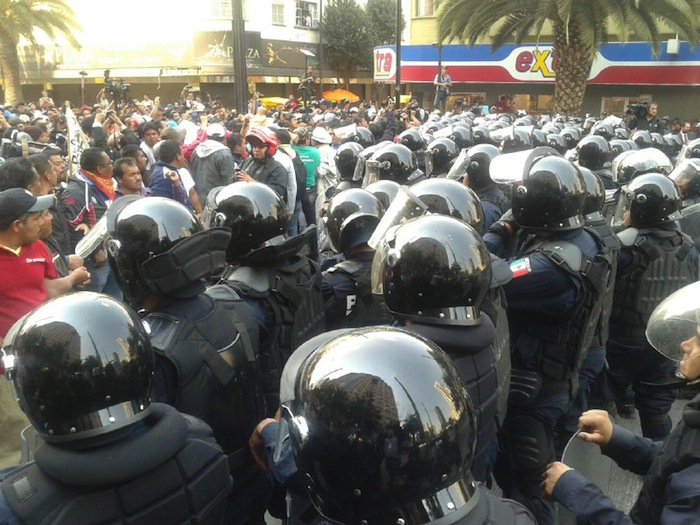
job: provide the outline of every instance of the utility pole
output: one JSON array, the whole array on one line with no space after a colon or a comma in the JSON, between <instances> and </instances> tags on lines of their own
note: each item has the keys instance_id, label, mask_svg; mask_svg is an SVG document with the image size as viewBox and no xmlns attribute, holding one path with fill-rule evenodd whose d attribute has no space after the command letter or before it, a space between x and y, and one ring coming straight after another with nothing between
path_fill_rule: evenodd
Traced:
<instances>
[{"instance_id":1,"label":"utility pole","mask_svg":"<svg viewBox=\"0 0 700 525\"><path fill-rule=\"evenodd\" d=\"M401 109L401 104L400 100L401 94L401 45L402 23L402 0L397 0L396 27L396 106L394 107Z\"/></svg>"},{"instance_id":2,"label":"utility pole","mask_svg":"<svg viewBox=\"0 0 700 525\"><path fill-rule=\"evenodd\" d=\"M243 18L242 0L232 0L232 36L233 58L234 96L234 104L239 114L243 114L247 113L248 95L248 85L246 61L245 26L245 22Z\"/></svg>"}]
</instances>

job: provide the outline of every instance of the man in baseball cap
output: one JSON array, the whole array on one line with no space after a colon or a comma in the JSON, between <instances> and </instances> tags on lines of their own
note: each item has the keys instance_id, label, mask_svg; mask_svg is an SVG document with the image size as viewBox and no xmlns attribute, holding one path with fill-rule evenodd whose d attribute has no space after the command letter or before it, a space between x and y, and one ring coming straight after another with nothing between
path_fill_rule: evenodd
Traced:
<instances>
[{"instance_id":1,"label":"man in baseball cap","mask_svg":"<svg viewBox=\"0 0 700 525\"><path fill-rule=\"evenodd\" d=\"M53 195L48 195L37 197L27 190L19 188L12 188L0 193L0 236L16 222L26 222L28 218L22 218L27 214L39 214L48 209L52 204L54 199ZM32 242L38 239L38 229L36 237L29 242Z\"/></svg>"}]
</instances>

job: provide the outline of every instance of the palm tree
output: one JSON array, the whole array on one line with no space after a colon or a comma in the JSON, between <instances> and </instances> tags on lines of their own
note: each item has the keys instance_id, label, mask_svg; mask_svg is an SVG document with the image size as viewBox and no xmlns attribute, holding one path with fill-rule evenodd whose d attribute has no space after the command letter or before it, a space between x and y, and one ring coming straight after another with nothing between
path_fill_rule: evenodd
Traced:
<instances>
[{"instance_id":1,"label":"palm tree","mask_svg":"<svg viewBox=\"0 0 700 525\"><path fill-rule=\"evenodd\" d=\"M4 85L5 103L12 106L23 99L20 78L20 64L18 54L18 47L21 36L25 38L30 44L37 45L35 31L39 30L53 40L58 35L63 36L73 47L81 47L73 35L73 30L78 28L72 8L68 6L65 0L0 0L0 72L2 76Z\"/></svg>"},{"instance_id":2,"label":"palm tree","mask_svg":"<svg viewBox=\"0 0 700 525\"><path fill-rule=\"evenodd\" d=\"M472 46L478 41L491 36L492 49L497 49L507 43L519 44L534 37L538 43L543 35L553 34L553 50L557 60L557 66L554 99L554 111L568 114L576 114L580 110L592 64L599 46L608 42L613 33L623 42L631 38L652 43L653 53L659 53L662 27L695 45L698 41L697 25L700 20L700 0L442 0L438 13L438 33L442 42L454 41L465 42Z\"/></svg>"}]
</instances>

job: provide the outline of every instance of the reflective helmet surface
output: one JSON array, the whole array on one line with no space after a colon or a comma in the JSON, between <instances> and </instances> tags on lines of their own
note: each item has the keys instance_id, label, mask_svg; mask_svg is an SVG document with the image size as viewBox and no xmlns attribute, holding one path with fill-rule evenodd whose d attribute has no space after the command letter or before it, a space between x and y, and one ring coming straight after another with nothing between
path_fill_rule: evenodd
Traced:
<instances>
[{"instance_id":1,"label":"reflective helmet surface","mask_svg":"<svg viewBox=\"0 0 700 525\"><path fill-rule=\"evenodd\" d=\"M671 161L663 152L655 148L644 148L646 149L632 151L631 153L618 157L619 161L616 165L616 170L614 174L617 178L618 183L625 184L631 181L636 177L645 173L658 172L670 174L673 168Z\"/></svg>"},{"instance_id":2,"label":"reflective helmet surface","mask_svg":"<svg viewBox=\"0 0 700 525\"><path fill-rule=\"evenodd\" d=\"M517 127L513 127L510 134L502 140L500 148L502 153L509 153L527 150L533 148L532 139L529 133L523 129Z\"/></svg>"},{"instance_id":3,"label":"reflective helmet surface","mask_svg":"<svg viewBox=\"0 0 700 525\"><path fill-rule=\"evenodd\" d=\"M405 146L397 144L390 144L375 152L370 159L379 163L378 168L378 176L379 180L391 180L400 184L406 184L411 176L415 174L418 169L416 157L414 153Z\"/></svg>"},{"instance_id":4,"label":"reflective helmet surface","mask_svg":"<svg viewBox=\"0 0 700 525\"><path fill-rule=\"evenodd\" d=\"M574 127L568 126L563 129L560 134L565 141L568 149L574 149L578 143L581 137L580 131Z\"/></svg>"},{"instance_id":5,"label":"reflective helmet surface","mask_svg":"<svg viewBox=\"0 0 700 525\"><path fill-rule=\"evenodd\" d=\"M210 226L215 227L222 227L231 231L231 240L226 252L227 261L232 262L238 260L260 246L267 241L287 232L289 219L286 205L276 192L263 183L253 182L236 182L220 189L214 198L214 208L211 215Z\"/></svg>"},{"instance_id":6,"label":"reflective helmet surface","mask_svg":"<svg viewBox=\"0 0 700 525\"><path fill-rule=\"evenodd\" d=\"M329 520L350 525L423 524L445 517L466 506L476 491L469 470L473 456L476 436L474 408L457 370L448 356L431 341L397 328L372 327L341 332L331 338L323 334L305 343L286 364L283 374L282 420L288 427L295 461L314 506Z\"/></svg>"},{"instance_id":7,"label":"reflective helmet surface","mask_svg":"<svg viewBox=\"0 0 700 525\"><path fill-rule=\"evenodd\" d=\"M273 131L266 127L252 127L246 135L246 142L262 142L268 146L266 153L267 156L273 156L276 152L279 145L279 141L276 134Z\"/></svg>"},{"instance_id":8,"label":"reflective helmet surface","mask_svg":"<svg viewBox=\"0 0 700 525\"><path fill-rule=\"evenodd\" d=\"M186 282L176 281L173 277L179 266L183 268L199 256L196 252L189 255L183 253L174 260L167 257L179 244L192 240L205 242L199 249L212 248L212 254L203 254L202 258L223 255L223 249L230 239L218 239L225 244L215 248L204 239L209 236L193 213L180 203L170 198L160 197L139 198L132 200L122 207L122 197L111 206L107 214L107 219L109 238L106 242L108 260L114 276L127 301L136 306L149 295L167 295L177 285L189 284L209 275L187 275ZM208 266L211 272L222 269L225 261L221 258L218 262L210 258Z\"/></svg>"},{"instance_id":9,"label":"reflective helmet surface","mask_svg":"<svg viewBox=\"0 0 700 525\"><path fill-rule=\"evenodd\" d=\"M387 210L399 190L399 184L393 181L385 180L381 180L370 184L366 187L364 189L374 195L380 202L382 204L383 210Z\"/></svg>"},{"instance_id":10,"label":"reflective helmet surface","mask_svg":"<svg viewBox=\"0 0 700 525\"><path fill-rule=\"evenodd\" d=\"M426 206L429 213L454 217L472 226L478 233L482 234L484 229L484 212L481 202L473 190L456 181L443 178L422 180L411 187L412 193Z\"/></svg>"},{"instance_id":11,"label":"reflective helmet surface","mask_svg":"<svg viewBox=\"0 0 700 525\"><path fill-rule=\"evenodd\" d=\"M548 146L551 147L561 154L565 154L568 150L567 144L565 140L561 135L554 133L549 133L547 137Z\"/></svg>"},{"instance_id":12,"label":"reflective helmet surface","mask_svg":"<svg viewBox=\"0 0 700 525\"><path fill-rule=\"evenodd\" d=\"M636 228L640 228L656 226L680 219L680 212L682 199L680 191L677 185L665 175L658 173L649 173L638 176L622 188L614 223L618 224L629 214L629 225Z\"/></svg>"},{"instance_id":13,"label":"reflective helmet surface","mask_svg":"<svg viewBox=\"0 0 700 525\"><path fill-rule=\"evenodd\" d=\"M359 154L363 149L359 143L353 142L347 142L338 147L335 156L335 162L340 180L352 181L355 170Z\"/></svg>"},{"instance_id":14,"label":"reflective helmet surface","mask_svg":"<svg viewBox=\"0 0 700 525\"><path fill-rule=\"evenodd\" d=\"M700 159L691 158L689 159L683 159L674 169L669 176L678 186L684 199L700 196Z\"/></svg>"},{"instance_id":15,"label":"reflective helmet surface","mask_svg":"<svg viewBox=\"0 0 700 525\"><path fill-rule=\"evenodd\" d=\"M148 414L150 403L150 392L154 363L154 357L149 337L136 313L124 304L108 296L89 292L77 292L45 303L21 320L12 342L12 351L16 358L16 370L14 382L21 406L36 431L47 441L63 442L79 440L111 432L137 422Z\"/></svg>"},{"instance_id":16,"label":"reflective helmet surface","mask_svg":"<svg viewBox=\"0 0 700 525\"><path fill-rule=\"evenodd\" d=\"M342 191L331 199L328 209L326 226L333 249L338 253L342 253L348 250L367 243L378 223L383 211L381 203L374 195L363 189L355 188Z\"/></svg>"},{"instance_id":17,"label":"reflective helmet surface","mask_svg":"<svg viewBox=\"0 0 700 525\"><path fill-rule=\"evenodd\" d=\"M589 135L580 140L577 146L578 158L578 162L580 166L587 168L591 170L596 170L611 167L612 158L612 154L609 143L603 136L595 135Z\"/></svg>"},{"instance_id":18,"label":"reflective helmet surface","mask_svg":"<svg viewBox=\"0 0 700 525\"><path fill-rule=\"evenodd\" d=\"M490 132L488 128L484 126L477 126L472 128L472 136L474 144L494 144L490 136Z\"/></svg>"},{"instance_id":19,"label":"reflective helmet surface","mask_svg":"<svg viewBox=\"0 0 700 525\"><path fill-rule=\"evenodd\" d=\"M630 142L626 140L620 139L612 139L609 144L611 151L611 159L615 159L617 157L622 153L626 151L631 151L632 149Z\"/></svg>"},{"instance_id":20,"label":"reflective helmet surface","mask_svg":"<svg viewBox=\"0 0 700 525\"><path fill-rule=\"evenodd\" d=\"M434 171L444 172L449 169L453 160L459 155L459 149L454 141L448 138L437 138L428 145L428 151L432 151L432 161Z\"/></svg>"},{"instance_id":21,"label":"reflective helmet surface","mask_svg":"<svg viewBox=\"0 0 700 525\"><path fill-rule=\"evenodd\" d=\"M604 184L600 177L587 168L583 167L578 167L581 173L585 182L586 196L585 204L583 210L583 214L587 217L602 210L605 203L606 194Z\"/></svg>"},{"instance_id":22,"label":"reflective helmet surface","mask_svg":"<svg viewBox=\"0 0 700 525\"><path fill-rule=\"evenodd\" d=\"M546 133L539 129L534 128L530 134L533 147L548 146L548 142Z\"/></svg>"},{"instance_id":23,"label":"reflective helmet surface","mask_svg":"<svg viewBox=\"0 0 700 525\"><path fill-rule=\"evenodd\" d=\"M420 132L416 129L408 129L399 134L398 139L398 143L408 147L411 151L416 152L425 150L427 144Z\"/></svg>"},{"instance_id":24,"label":"reflective helmet surface","mask_svg":"<svg viewBox=\"0 0 700 525\"><path fill-rule=\"evenodd\" d=\"M517 187L513 193L512 211L517 224L526 229L549 231L560 231L574 229L583 225L584 220L582 212L586 197L584 180L577 166L563 158L555 156L546 156L535 161L525 175L521 186Z\"/></svg>"},{"instance_id":25,"label":"reflective helmet surface","mask_svg":"<svg viewBox=\"0 0 700 525\"><path fill-rule=\"evenodd\" d=\"M599 122L592 127L591 134L603 137L607 142L615 138L615 131L611 124L603 122Z\"/></svg>"},{"instance_id":26,"label":"reflective helmet surface","mask_svg":"<svg viewBox=\"0 0 700 525\"><path fill-rule=\"evenodd\" d=\"M653 142L650 133L646 130L636 130L630 137L632 141L636 143L639 149L649 148L653 147Z\"/></svg>"},{"instance_id":27,"label":"reflective helmet surface","mask_svg":"<svg viewBox=\"0 0 700 525\"><path fill-rule=\"evenodd\" d=\"M429 215L408 222L387 232L376 251L372 271L372 282L374 291L382 290L387 308L398 317L431 324L473 325L481 323L479 308L490 286L492 272L488 252L477 231L462 221L442 215Z\"/></svg>"},{"instance_id":28,"label":"reflective helmet surface","mask_svg":"<svg viewBox=\"0 0 700 525\"><path fill-rule=\"evenodd\" d=\"M682 154L684 158L700 158L700 138L696 138L688 142L685 146Z\"/></svg>"},{"instance_id":29,"label":"reflective helmet surface","mask_svg":"<svg viewBox=\"0 0 700 525\"><path fill-rule=\"evenodd\" d=\"M457 124L454 125L450 134L448 137L455 142L459 150L473 146L473 142L470 129L462 125Z\"/></svg>"},{"instance_id":30,"label":"reflective helmet surface","mask_svg":"<svg viewBox=\"0 0 700 525\"><path fill-rule=\"evenodd\" d=\"M357 126L355 132L349 139L349 141L353 141L358 143L364 148L370 147L376 143L375 138L371 131L366 128Z\"/></svg>"}]
</instances>

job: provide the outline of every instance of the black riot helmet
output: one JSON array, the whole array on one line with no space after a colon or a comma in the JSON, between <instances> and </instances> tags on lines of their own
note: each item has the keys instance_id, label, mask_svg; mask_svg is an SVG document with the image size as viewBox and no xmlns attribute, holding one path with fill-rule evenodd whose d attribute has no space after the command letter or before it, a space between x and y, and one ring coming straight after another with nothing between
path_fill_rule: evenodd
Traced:
<instances>
[{"instance_id":1,"label":"black riot helmet","mask_svg":"<svg viewBox=\"0 0 700 525\"><path fill-rule=\"evenodd\" d=\"M411 151L415 152L424 151L427 146L427 143L421 134L417 129L413 128L403 131L398 137L398 143L408 147Z\"/></svg>"},{"instance_id":2,"label":"black riot helmet","mask_svg":"<svg viewBox=\"0 0 700 525\"><path fill-rule=\"evenodd\" d=\"M429 215L408 222L387 232L377 248L372 267L372 284L374 293L382 292L388 310L399 318L430 324L444 324L469 326L481 323L480 307L489 289L492 275L489 254L481 238L474 228L456 218L439 215Z\"/></svg>"},{"instance_id":3,"label":"black riot helmet","mask_svg":"<svg viewBox=\"0 0 700 525\"><path fill-rule=\"evenodd\" d=\"M462 162L456 161L452 171L448 174L448 178L459 178L454 171L459 170L461 175L468 175L469 187L477 191L494 184L490 176L490 165L492 160L500 154L499 149L493 145L485 144L478 144L461 153L459 158L464 160Z\"/></svg>"},{"instance_id":4,"label":"black riot helmet","mask_svg":"<svg viewBox=\"0 0 700 525\"><path fill-rule=\"evenodd\" d=\"M381 203L374 195L363 189L353 188L342 191L331 199L328 209L326 226L333 249L338 253L342 253L367 243L379 222L383 211Z\"/></svg>"},{"instance_id":5,"label":"black riot helmet","mask_svg":"<svg viewBox=\"0 0 700 525\"><path fill-rule=\"evenodd\" d=\"M512 212L515 220L522 228L535 231L564 231L581 227L585 221L582 213L586 196L584 180L577 166L561 157L551 155L536 159L524 175L522 183L513 193Z\"/></svg>"},{"instance_id":6,"label":"black riot helmet","mask_svg":"<svg viewBox=\"0 0 700 525\"><path fill-rule=\"evenodd\" d=\"M231 231L231 239L226 251L226 259L229 263L238 261L252 251L260 247L267 241L286 233L289 220L287 208L280 196L266 184L255 182L237 182L227 186L213 189L207 199L208 226L224 228Z\"/></svg>"},{"instance_id":7,"label":"black riot helmet","mask_svg":"<svg viewBox=\"0 0 700 525\"><path fill-rule=\"evenodd\" d=\"M646 173L635 178L627 185L622 187L620 196L613 221L613 225L627 225L637 228L641 228L657 226L680 219L680 212L682 199L680 191L677 185L665 175L660 173ZM629 219L625 220L628 215Z\"/></svg>"},{"instance_id":8,"label":"black riot helmet","mask_svg":"<svg viewBox=\"0 0 700 525\"><path fill-rule=\"evenodd\" d=\"M4 359L8 376L12 376L20 405L38 434L46 441L59 442L77 441L109 433L133 424L147 416L150 410L150 393L154 362L149 336L135 312L124 304L108 296L89 292L77 292L45 303L19 321L8 336L14 363L8 366L8 359Z\"/></svg>"},{"instance_id":9,"label":"black riot helmet","mask_svg":"<svg viewBox=\"0 0 700 525\"><path fill-rule=\"evenodd\" d=\"M374 136L370 130L363 127L357 126L354 132L345 138L342 142L356 142L360 144L363 148L369 147L375 144L375 140Z\"/></svg>"},{"instance_id":10,"label":"black riot helmet","mask_svg":"<svg viewBox=\"0 0 700 525\"><path fill-rule=\"evenodd\" d=\"M568 150L567 144L564 138L560 135L556 133L549 133L547 137L548 146L554 149L561 154L565 154Z\"/></svg>"},{"instance_id":11,"label":"black riot helmet","mask_svg":"<svg viewBox=\"0 0 700 525\"><path fill-rule=\"evenodd\" d=\"M138 198L122 201L128 197L122 197L111 206L107 213L107 225L109 238L106 242L107 254L112 271L127 301L134 306L141 306L142 301L150 295L167 296L191 289L193 293L201 287L201 280L219 272L225 267L225 251L231 237L229 232L220 228L205 230L195 216L182 204L169 198L159 197Z\"/></svg>"},{"instance_id":12,"label":"black riot helmet","mask_svg":"<svg viewBox=\"0 0 700 525\"><path fill-rule=\"evenodd\" d=\"M531 136L527 131L518 127L513 127L508 135L502 140L500 148L502 153L510 153L532 149L533 145Z\"/></svg>"},{"instance_id":13,"label":"black riot helmet","mask_svg":"<svg viewBox=\"0 0 700 525\"><path fill-rule=\"evenodd\" d=\"M576 128L572 126L567 126L559 133L564 139L566 143L567 149L574 149L578 143L581 137L580 131Z\"/></svg>"},{"instance_id":14,"label":"black riot helmet","mask_svg":"<svg viewBox=\"0 0 700 525\"><path fill-rule=\"evenodd\" d=\"M579 166L579 170L583 177L585 183L586 197L584 207L582 211L586 221L592 221L599 220L603 218L600 213L604 206L606 196L604 183L599 176L589 169L585 167Z\"/></svg>"},{"instance_id":15,"label":"black riot helmet","mask_svg":"<svg viewBox=\"0 0 700 525\"><path fill-rule=\"evenodd\" d=\"M611 167L612 159L612 154L609 143L603 136L597 135L589 135L580 140L577 146L578 158L578 162L580 166L593 170L605 169Z\"/></svg>"},{"instance_id":16,"label":"black riot helmet","mask_svg":"<svg viewBox=\"0 0 700 525\"><path fill-rule=\"evenodd\" d=\"M382 205L383 210L387 210L395 197L399 191L400 185L394 181L382 180L370 184L366 187L364 189L374 195L379 200Z\"/></svg>"},{"instance_id":17,"label":"black riot helmet","mask_svg":"<svg viewBox=\"0 0 700 525\"><path fill-rule=\"evenodd\" d=\"M649 148L653 147L653 143L651 135L647 130L636 130L631 136L631 140L636 143L639 149Z\"/></svg>"},{"instance_id":18,"label":"black riot helmet","mask_svg":"<svg viewBox=\"0 0 700 525\"><path fill-rule=\"evenodd\" d=\"M683 199L690 199L700 197L700 159L691 158L689 159L683 159L674 169L668 177L675 182L680 189Z\"/></svg>"},{"instance_id":19,"label":"black riot helmet","mask_svg":"<svg viewBox=\"0 0 700 525\"><path fill-rule=\"evenodd\" d=\"M657 132L650 133L652 143L652 147L656 148L662 151L666 151L666 143L664 140L663 135Z\"/></svg>"},{"instance_id":20,"label":"black riot helmet","mask_svg":"<svg viewBox=\"0 0 700 525\"><path fill-rule=\"evenodd\" d=\"M619 161L615 165L615 169L614 175L619 184L624 185L640 175L653 172L660 172L667 175L671 173L673 166L669 158L661 151L655 148L644 148L646 149L636 150L619 157Z\"/></svg>"},{"instance_id":21,"label":"black riot helmet","mask_svg":"<svg viewBox=\"0 0 700 525\"><path fill-rule=\"evenodd\" d=\"M622 139L612 139L609 143L610 148L611 152L611 159L613 160L617 157L622 153L626 151L631 151L632 147L630 141Z\"/></svg>"},{"instance_id":22,"label":"black riot helmet","mask_svg":"<svg viewBox=\"0 0 700 525\"><path fill-rule=\"evenodd\" d=\"M594 135L603 137L607 142L615 138L615 131L612 125L606 122L599 122L594 124L591 130L591 134Z\"/></svg>"},{"instance_id":23,"label":"black riot helmet","mask_svg":"<svg viewBox=\"0 0 700 525\"><path fill-rule=\"evenodd\" d=\"M337 170L340 180L347 181L352 181L358 159L358 155L362 152L363 148L359 143L353 142L348 142L339 146L336 151L335 162Z\"/></svg>"},{"instance_id":24,"label":"black riot helmet","mask_svg":"<svg viewBox=\"0 0 700 525\"><path fill-rule=\"evenodd\" d=\"M618 127L614 129L615 138L623 140L628 140L630 136L629 131L625 128L627 127Z\"/></svg>"},{"instance_id":25,"label":"black riot helmet","mask_svg":"<svg viewBox=\"0 0 700 525\"><path fill-rule=\"evenodd\" d=\"M495 145L491 137L490 132L488 128L484 126L476 126L472 128L472 136L474 144L490 144Z\"/></svg>"},{"instance_id":26,"label":"black riot helmet","mask_svg":"<svg viewBox=\"0 0 700 525\"><path fill-rule=\"evenodd\" d=\"M435 344L422 337L397 328L369 327L319 335L296 350L284 368L281 386L281 406L282 426L287 426L295 461L312 502L321 514L331 521L351 525L423 524L445 519L456 512L466 514L475 496L476 486L469 471L476 441L476 420L473 406L460 375L450 358Z\"/></svg>"},{"instance_id":27,"label":"black riot helmet","mask_svg":"<svg viewBox=\"0 0 700 525\"><path fill-rule=\"evenodd\" d=\"M389 144L375 152L367 163L367 171L376 170L376 180L391 180L400 184L407 184L420 177L423 173L418 169L417 160L415 154L405 146L397 144ZM375 181L373 177L369 177L372 178L371 182Z\"/></svg>"},{"instance_id":28,"label":"black riot helmet","mask_svg":"<svg viewBox=\"0 0 700 525\"><path fill-rule=\"evenodd\" d=\"M696 138L688 142L684 147L681 153L681 157L686 158L700 158L700 138Z\"/></svg>"},{"instance_id":29,"label":"black riot helmet","mask_svg":"<svg viewBox=\"0 0 700 525\"><path fill-rule=\"evenodd\" d=\"M530 133L532 145L533 147L548 146L547 135L540 129L534 128Z\"/></svg>"},{"instance_id":30,"label":"black riot helmet","mask_svg":"<svg viewBox=\"0 0 700 525\"><path fill-rule=\"evenodd\" d=\"M452 128L451 132L447 137L456 143L458 150L471 147L473 144L473 140L471 135L471 131L468 127L459 124L455 124Z\"/></svg>"},{"instance_id":31,"label":"black riot helmet","mask_svg":"<svg viewBox=\"0 0 700 525\"><path fill-rule=\"evenodd\" d=\"M448 138L437 138L428 145L428 149L432 154L432 164L434 173L446 173L450 168L454 159L456 159L459 153L459 149L454 141Z\"/></svg>"}]
</instances>

